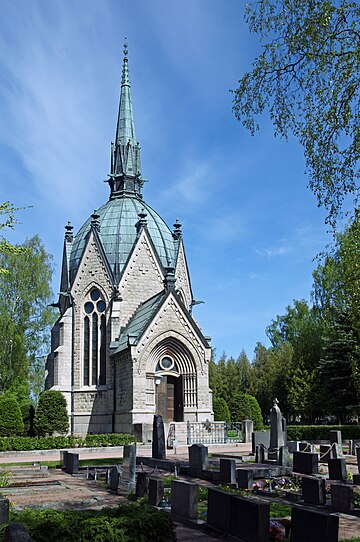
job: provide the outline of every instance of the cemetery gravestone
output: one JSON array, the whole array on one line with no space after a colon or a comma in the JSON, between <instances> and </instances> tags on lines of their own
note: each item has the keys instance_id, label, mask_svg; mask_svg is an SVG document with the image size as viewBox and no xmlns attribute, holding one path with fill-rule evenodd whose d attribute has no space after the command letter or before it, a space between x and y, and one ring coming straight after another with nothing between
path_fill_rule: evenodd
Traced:
<instances>
[{"instance_id":1,"label":"cemetery gravestone","mask_svg":"<svg viewBox=\"0 0 360 542\"><path fill-rule=\"evenodd\" d=\"M230 484L236 484L236 459L220 458L220 481L221 483Z\"/></svg>"},{"instance_id":2,"label":"cemetery gravestone","mask_svg":"<svg viewBox=\"0 0 360 542\"><path fill-rule=\"evenodd\" d=\"M189 460L190 474L193 476L200 476L201 472L207 469L209 465L208 454L208 448L202 444L194 444L189 447Z\"/></svg>"},{"instance_id":3,"label":"cemetery gravestone","mask_svg":"<svg viewBox=\"0 0 360 542\"><path fill-rule=\"evenodd\" d=\"M265 460L265 450L264 446L260 444L259 446L256 446L255 461L256 463L263 464Z\"/></svg>"},{"instance_id":4,"label":"cemetery gravestone","mask_svg":"<svg viewBox=\"0 0 360 542\"><path fill-rule=\"evenodd\" d=\"M265 448L269 448L270 444L270 432L253 432L252 435L252 453L254 454L256 451L256 447L260 445L267 447Z\"/></svg>"},{"instance_id":5,"label":"cemetery gravestone","mask_svg":"<svg viewBox=\"0 0 360 542\"><path fill-rule=\"evenodd\" d=\"M288 467L290 464L290 457L289 450L287 446L281 446L279 450L279 463L281 466Z\"/></svg>"},{"instance_id":6,"label":"cemetery gravestone","mask_svg":"<svg viewBox=\"0 0 360 542\"><path fill-rule=\"evenodd\" d=\"M136 472L136 447L135 443L130 445L124 445L123 452L123 461L121 473L121 484L124 488L126 492L132 492L135 490Z\"/></svg>"},{"instance_id":7,"label":"cemetery gravestone","mask_svg":"<svg viewBox=\"0 0 360 542\"><path fill-rule=\"evenodd\" d=\"M299 451L293 453L293 471L297 473L304 474L312 475L314 474L318 474L318 453L313 453L303 452Z\"/></svg>"},{"instance_id":8,"label":"cemetery gravestone","mask_svg":"<svg viewBox=\"0 0 360 542\"><path fill-rule=\"evenodd\" d=\"M268 452L268 460L278 460L278 451L280 447L285 445L283 426L283 418L280 410L278 406L278 400L274 398L274 403L272 408L270 412L270 446Z\"/></svg>"},{"instance_id":9,"label":"cemetery gravestone","mask_svg":"<svg viewBox=\"0 0 360 542\"><path fill-rule=\"evenodd\" d=\"M331 484L331 505L336 511L341 512L348 512L354 508L354 493L353 486L350 486L342 484Z\"/></svg>"},{"instance_id":10,"label":"cemetery gravestone","mask_svg":"<svg viewBox=\"0 0 360 542\"><path fill-rule=\"evenodd\" d=\"M119 488L119 484L121 476L121 467L117 466L113 466L110 470L109 479L109 486L111 490L117 493Z\"/></svg>"},{"instance_id":11,"label":"cemetery gravestone","mask_svg":"<svg viewBox=\"0 0 360 542\"><path fill-rule=\"evenodd\" d=\"M323 512L311 510L297 506L292 506L291 525L291 529L290 542L338 542L339 517L335 515Z\"/></svg>"},{"instance_id":12,"label":"cemetery gravestone","mask_svg":"<svg viewBox=\"0 0 360 542\"><path fill-rule=\"evenodd\" d=\"M237 477L238 485L239 489L252 489L253 487L253 471L249 469L239 469L237 472Z\"/></svg>"},{"instance_id":13,"label":"cemetery gravestone","mask_svg":"<svg viewBox=\"0 0 360 542\"><path fill-rule=\"evenodd\" d=\"M79 454L67 452L65 458L66 458L65 471L66 472L72 475L77 474L78 474Z\"/></svg>"},{"instance_id":14,"label":"cemetery gravestone","mask_svg":"<svg viewBox=\"0 0 360 542\"><path fill-rule=\"evenodd\" d=\"M136 487L135 492L136 498L140 498L144 496L147 493L148 477L146 472L138 472L136 476Z\"/></svg>"},{"instance_id":15,"label":"cemetery gravestone","mask_svg":"<svg viewBox=\"0 0 360 542\"><path fill-rule=\"evenodd\" d=\"M231 503L231 528L230 533L231 535L247 542L268 542L269 538L270 505L264 501L251 499L244 497L232 496Z\"/></svg>"},{"instance_id":16,"label":"cemetery gravestone","mask_svg":"<svg viewBox=\"0 0 360 542\"><path fill-rule=\"evenodd\" d=\"M328 460L328 464L329 478L331 480L346 481L347 479L346 466L346 459L344 458L334 458Z\"/></svg>"},{"instance_id":17,"label":"cemetery gravestone","mask_svg":"<svg viewBox=\"0 0 360 542\"><path fill-rule=\"evenodd\" d=\"M177 480L173 480L171 484L171 512L174 514L190 520L196 520L198 517L198 485L190 482Z\"/></svg>"},{"instance_id":18,"label":"cemetery gravestone","mask_svg":"<svg viewBox=\"0 0 360 542\"><path fill-rule=\"evenodd\" d=\"M159 415L154 415L153 426L152 454L153 459L166 459L165 436L163 418Z\"/></svg>"},{"instance_id":19,"label":"cemetery gravestone","mask_svg":"<svg viewBox=\"0 0 360 542\"><path fill-rule=\"evenodd\" d=\"M321 505L326 505L326 494L325 481L326 480L310 476L302 476L302 498L306 504Z\"/></svg>"},{"instance_id":20,"label":"cemetery gravestone","mask_svg":"<svg viewBox=\"0 0 360 542\"><path fill-rule=\"evenodd\" d=\"M207 524L221 531L228 533L230 533L231 527L231 501L232 495L223 491L209 487L208 492Z\"/></svg>"},{"instance_id":21,"label":"cemetery gravestone","mask_svg":"<svg viewBox=\"0 0 360 542\"><path fill-rule=\"evenodd\" d=\"M163 496L164 492L164 481L158 478L153 478L149 477L148 484L148 501L149 505L154 506L159 506L159 504Z\"/></svg>"}]
</instances>

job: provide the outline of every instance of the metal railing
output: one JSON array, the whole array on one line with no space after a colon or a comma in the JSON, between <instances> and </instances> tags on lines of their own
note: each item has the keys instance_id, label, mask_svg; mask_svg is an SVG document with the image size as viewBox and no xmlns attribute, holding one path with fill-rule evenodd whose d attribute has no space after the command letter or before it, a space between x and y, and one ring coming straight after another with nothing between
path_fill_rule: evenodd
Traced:
<instances>
[{"instance_id":1,"label":"metal railing","mask_svg":"<svg viewBox=\"0 0 360 542\"><path fill-rule=\"evenodd\" d=\"M187 421L187 441L188 445L195 444L223 444L231 442L242 442L242 425L240 422L228 424L225 422L212 422L208 421L202 422L191 422Z\"/></svg>"}]
</instances>

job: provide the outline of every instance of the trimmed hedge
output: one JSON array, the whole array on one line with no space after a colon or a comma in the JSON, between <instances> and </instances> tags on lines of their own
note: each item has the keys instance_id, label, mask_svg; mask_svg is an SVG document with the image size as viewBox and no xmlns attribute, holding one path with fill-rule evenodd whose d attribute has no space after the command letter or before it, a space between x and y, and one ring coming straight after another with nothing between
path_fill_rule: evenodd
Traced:
<instances>
[{"instance_id":1,"label":"trimmed hedge","mask_svg":"<svg viewBox=\"0 0 360 542\"><path fill-rule=\"evenodd\" d=\"M295 425L289 425L287 428L288 440L329 440L330 436L330 430L341 430L343 440L354 439L360 439L360 425L311 425L307 426Z\"/></svg>"},{"instance_id":2,"label":"trimmed hedge","mask_svg":"<svg viewBox=\"0 0 360 542\"><path fill-rule=\"evenodd\" d=\"M229 408L226 401L221 397L215 397L214 396L213 401L214 421L221 421L230 422L230 413Z\"/></svg>"},{"instance_id":3,"label":"trimmed hedge","mask_svg":"<svg viewBox=\"0 0 360 542\"><path fill-rule=\"evenodd\" d=\"M75 448L96 447L121 446L135 442L135 438L131 435L125 434L105 434L101 435L88 435L84 438L72 436L26 437L0 437L0 451L27 451L53 449Z\"/></svg>"},{"instance_id":4,"label":"trimmed hedge","mask_svg":"<svg viewBox=\"0 0 360 542\"><path fill-rule=\"evenodd\" d=\"M40 436L44 436L48 433L51 437L55 433L59 433L66 434L69 429L69 420L67 410L67 404L64 395L58 390L45 390L40 395L34 418L34 425L35 433Z\"/></svg>"}]
</instances>

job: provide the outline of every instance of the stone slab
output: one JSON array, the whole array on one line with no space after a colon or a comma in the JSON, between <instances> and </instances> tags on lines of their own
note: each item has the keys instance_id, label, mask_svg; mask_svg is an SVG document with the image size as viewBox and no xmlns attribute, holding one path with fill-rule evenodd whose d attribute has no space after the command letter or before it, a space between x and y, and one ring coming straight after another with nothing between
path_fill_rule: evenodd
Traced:
<instances>
[{"instance_id":1,"label":"stone slab","mask_svg":"<svg viewBox=\"0 0 360 542\"><path fill-rule=\"evenodd\" d=\"M302 476L302 498L306 504L321 505L326 505L326 494L325 481L324 479L311 476Z\"/></svg>"},{"instance_id":2,"label":"stone slab","mask_svg":"<svg viewBox=\"0 0 360 542\"><path fill-rule=\"evenodd\" d=\"M353 486L349 485L334 483L336 484L331 484L331 505L333 509L339 512L347 513L354 509L354 490Z\"/></svg>"},{"instance_id":3,"label":"stone slab","mask_svg":"<svg viewBox=\"0 0 360 542\"><path fill-rule=\"evenodd\" d=\"M198 485L190 482L178 480L173 480L171 484L171 512L177 516L192 520L197 520L198 516Z\"/></svg>"},{"instance_id":4,"label":"stone slab","mask_svg":"<svg viewBox=\"0 0 360 542\"><path fill-rule=\"evenodd\" d=\"M256 448L257 445L258 447L261 443L262 444L267 448L271 447L270 446L270 432L260 432L256 431L252 433L252 453L255 454Z\"/></svg>"},{"instance_id":5,"label":"stone slab","mask_svg":"<svg viewBox=\"0 0 360 542\"><path fill-rule=\"evenodd\" d=\"M213 488L209 488L208 493L207 524L223 532L230 533L231 527L231 499L232 495L223 491Z\"/></svg>"},{"instance_id":6,"label":"stone slab","mask_svg":"<svg viewBox=\"0 0 360 542\"><path fill-rule=\"evenodd\" d=\"M339 517L335 515L298 506L293 506L291 520L291 529L290 542L338 542Z\"/></svg>"},{"instance_id":7,"label":"stone slab","mask_svg":"<svg viewBox=\"0 0 360 542\"><path fill-rule=\"evenodd\" d=\"M303 452L299 451L293 453L293 471L300 474L304 474L311 475L318 474L318 453L313 453Z\"/></svg>"},{"instance_id":8,"label":"stone slab","mask_svg":"<svg viewBox=\"0 0 360 542\"><path fill-rule=\"evenodd\" d=\"M332 458L328 460L328 471L329 479L332 480L336 480L345 481L347 480L346 463L346 459L344 458Z\"/></svg>"},{"instance_id":9,"label":"stone slab","mask_svg":"<svg viewBox=\"0 0 360 542\"><path fill-rule=\"evenodd\" d=\"M159 506L159 504L162 499L164 492L164 482L161 478L149 477L148 482L148 501L149 505L154 506Z\"/></svg>"},{"instance_id":10,"label":"stone slab","mask_svg":"<svg viewBox=\"0 0 360 542\"><path fill-rule=\"evenodd\" d=\"M228 484L236 484L236 460L232 459L224 458L220 458L220 479L221 483Z\"/></svg>"},{"instance_id":11,"label":"stone slab","mask_svg":"<svg viewBox=\"0 0 360 542\"><path fill-rule=\"evenodd\" d=\"M268 542L269 538L270 505L268 502L258 499L252 499L244 497L233 496L231 500L231 525L230 534L235 537L247 542Z\"/></svg>"}]
</instances>

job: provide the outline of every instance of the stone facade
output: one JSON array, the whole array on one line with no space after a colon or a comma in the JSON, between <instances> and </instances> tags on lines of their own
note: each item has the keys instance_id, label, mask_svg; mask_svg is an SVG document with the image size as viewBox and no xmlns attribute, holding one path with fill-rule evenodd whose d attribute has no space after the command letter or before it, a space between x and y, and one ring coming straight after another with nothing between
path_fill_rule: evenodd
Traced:
<instances>
[{"instance_id":1,"label":"stone facade","mask_svg":"<svg viewBox=\"0 0 360 542\"><path fill-rule=\"evenodd\" d=\"M63 391L67 401L72 433L76 434L139 431L139 427L152 425L153 414L161 414L166 422L204 421L212 418L212 403L208 380L208 367L212 350L192 316L193 297L180 224L176 221L172 233L162 219L144 201L141 194L140 149L135 137L128 73L126 51L124 62L117 134L112 149L109 201L91 216L74 237L71 224L66 225L59 299L60 315L52 331L51 352L48 357L46 387ZM137 173L131 160L132 152L136 159Z\"/></svg>"}]
</instances>

